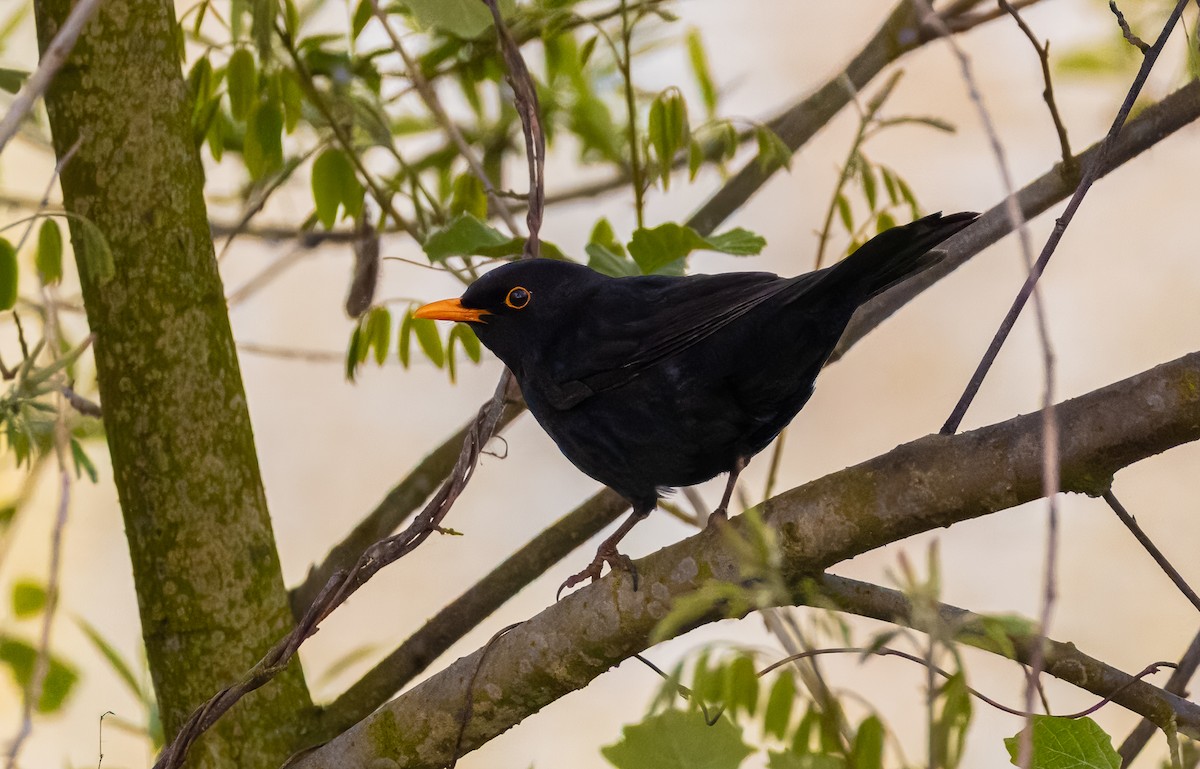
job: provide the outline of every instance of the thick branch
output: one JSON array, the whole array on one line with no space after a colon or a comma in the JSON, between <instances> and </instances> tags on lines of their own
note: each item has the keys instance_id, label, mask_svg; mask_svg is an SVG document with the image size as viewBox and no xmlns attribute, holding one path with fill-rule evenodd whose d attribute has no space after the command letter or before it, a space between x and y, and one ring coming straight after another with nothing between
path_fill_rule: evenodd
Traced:
<instances>
[{"instance_id":1,"label":"thick branch","mask_svg":"<svg viewBox=\"0 0 1200 769\"><path fill-rule=\"evenodd\" d=\"M1038 498L1041 493L1041 414L1036 413L956 436L931 435L768 500L763 506L765 520L777 530L787 576L796 584L838 562L904 537L1005 509ZM471 750L646 647L650 633L676 598L692 593L709 579L739 580L739 566L733 549L717 526L639 561L642 590L633 593L628 575L619 572L565 598L491 644L473 689L473 715L461 744ZM1135 462L1200 437L1200 353L1195 353L1057 406L1065 432L1061 447L1062 489L1069 491L1102 494L1116 471ZM411 766L444 766L457 739L468 684L482 660L482 650L462 659L389 704L330 743L297 760L296 769L359 767L381 757ZM1200 734L1200 712L1176 712L1180 728Z\"/></svg>"},{"instance_id":2,"label":"thick branch","mask_svg":"<svg viewBox=\"0 0 1200 769\"><path fill-rule=\"evenodd\" d=\"M320 733L332 738L371 713L412 680L439 656L514 595L556 563L629 509L629 504L613 491L605 488L547 528L438 613L326 708L321 715Z\"/></svg>"}]
</instances>

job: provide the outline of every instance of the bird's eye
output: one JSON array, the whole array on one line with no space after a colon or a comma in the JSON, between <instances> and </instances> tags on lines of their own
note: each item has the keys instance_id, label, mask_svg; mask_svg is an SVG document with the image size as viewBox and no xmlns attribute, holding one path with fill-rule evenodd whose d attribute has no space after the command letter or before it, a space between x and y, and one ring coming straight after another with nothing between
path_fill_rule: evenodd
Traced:
<instances>
[{"instance_id":1,"label":"bird's eye","mask_svg":"<svg viewBox=\"0 0 1200 769\"><path fill-rule=\"evenodd\" d=\"M508 307L519 310L525 308L529 303L532 297L531 292L523 287L518 286L510 290L505 299L505 303Z\"/></svg>"}]
</instances>

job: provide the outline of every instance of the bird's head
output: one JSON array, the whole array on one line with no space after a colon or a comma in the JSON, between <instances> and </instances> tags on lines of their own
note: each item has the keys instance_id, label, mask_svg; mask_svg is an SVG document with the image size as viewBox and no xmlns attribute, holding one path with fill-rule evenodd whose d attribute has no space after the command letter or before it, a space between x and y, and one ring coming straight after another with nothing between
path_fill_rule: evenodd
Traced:
<instances>
[{"instance_id":1,"label":"bird's head","mask_svg":"<svg viewBox=\"0 0 1200 769\"><path fill-rule=\"evenodd\" d=\"M415 318L468 322L480 341L514 370L531 355L538 355L549 347L550 340L562 333L565 324L580 311L579 302L604 276L579 264L547 259L531 259L506 264L487 273L470 285L460 298L437 301L418 308L414 313Z\"/></svg>"}]
</instances>

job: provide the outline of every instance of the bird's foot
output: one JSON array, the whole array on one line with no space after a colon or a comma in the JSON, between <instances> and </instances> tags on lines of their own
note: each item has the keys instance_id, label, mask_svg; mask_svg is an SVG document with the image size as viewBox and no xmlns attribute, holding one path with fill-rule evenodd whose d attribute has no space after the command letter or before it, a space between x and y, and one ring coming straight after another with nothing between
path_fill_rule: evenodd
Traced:
<instances>
[{"instance_id":1,"label":"bird's foot","mask_svg":"<svg viewBox=\"0 0 1200 769\"><path fill-rule=\"evenodd\" d=\"M607 562L611 570L620 570L628 572L632 578L634 592L638 590L638 573L631 559L627 556L613 549L607 550L600 548L587 568L568 578L559 588L556 594L556 601L560 598L563 591L589 580L593 582L600 579L603 566Z\"/></svg>"},{"instance_id":2,"label":"bird's foot","mask_svg":"<svg viewBox=\"0 0 1200 769\"><path fill-rule=\"evenodd\" d=\"M710 513L706 526L706 529L725 524L728 520L728 515L727 510L723 507L719 507Z\"/></svg>"}]
</instances>

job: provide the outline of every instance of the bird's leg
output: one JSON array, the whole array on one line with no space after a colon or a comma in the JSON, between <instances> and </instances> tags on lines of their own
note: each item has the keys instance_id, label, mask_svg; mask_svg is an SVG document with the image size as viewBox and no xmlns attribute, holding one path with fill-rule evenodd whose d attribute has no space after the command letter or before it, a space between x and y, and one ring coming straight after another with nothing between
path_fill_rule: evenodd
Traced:
<instances>
[{"instance_id":1,"label":"bird's leg","mask_svg":"<svg viewBox=\"0 0 1200 769\"><path fill-rule=\"evenodd\" d=\"M725 490L720 504L710 515L708 524L712 525L714 521L721 522L728 519L728 507L739 476L742 471L748 465L748 458L744 457L738 457L730 471Z\"/></svg>"},{"instance_id":2,"label":"bird's leg","mask_svg":"<svg viewBox=\"0 0 1200 769\"><path fill-rule=\"evenodd\" d=\"M607 562L611 569L621 569L629 572L633 579L633 588L636 592L638 585L638 575L633 563L629 557L618 552L617 546L620 541L636 524L642 520L653 510L653 506L643 508L636 506L631 514L612 535L605 539L597 549L595 557L588 567L567 579L559 588L557 596L561 596L562 591L575 586L588 579L594 581L600 578L603 565Z\"/></svg>"}]
</instances>

